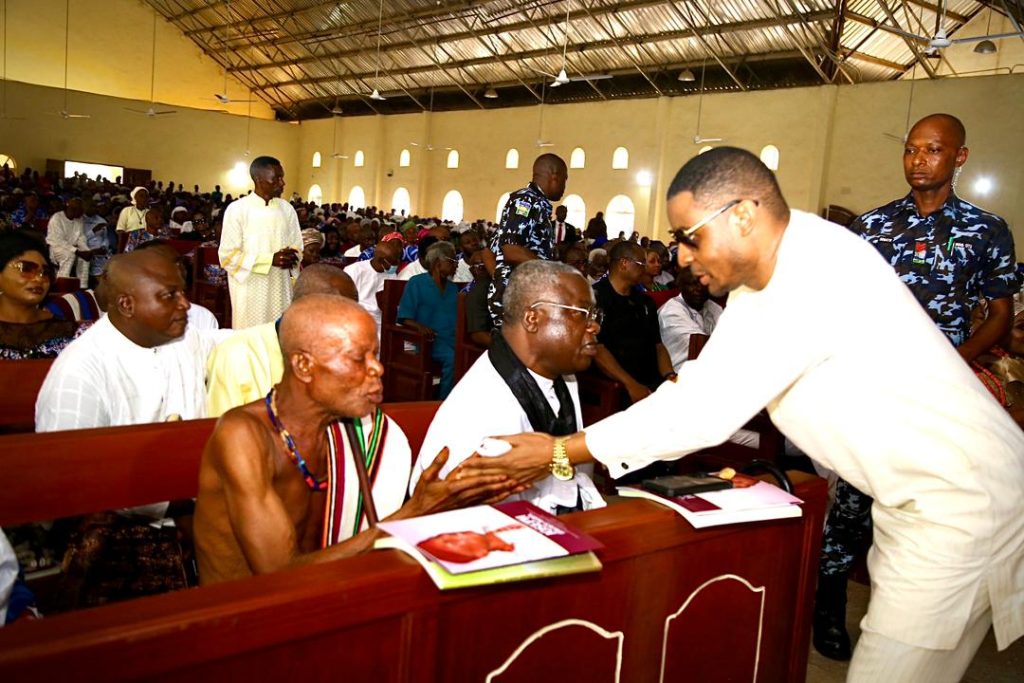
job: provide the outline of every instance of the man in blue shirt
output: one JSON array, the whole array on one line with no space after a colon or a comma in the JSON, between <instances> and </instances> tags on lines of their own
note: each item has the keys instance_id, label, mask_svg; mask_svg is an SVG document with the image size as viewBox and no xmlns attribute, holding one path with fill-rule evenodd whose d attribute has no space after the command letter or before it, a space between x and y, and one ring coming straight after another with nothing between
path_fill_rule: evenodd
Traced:
<instances>
[{"instance_id":1,"label":"man in blue shirt","mask_svg":"<svg viewBox=\"0 0 1024 683\"><path fill-rule=\"evenodd\" d=\"M502 211L499 228L490 245L490 249L496 256L496 267L488 295L488 305L495 327L500 327L502 319L502 297L512 270L516 265L532 259L555 260L555 235L551 219L552 211L551 201L558 201L563 196L568 175L566 162L555 154L543 154L535 160L532 170L532 179L529 185L511 194Z\"/></svg>"},{"instance_id":2,"label":"man in blue shirt","mask_svg":"<svg viewBox=\"0 0 1024 683\"><path fill-rule=\"evenodd\" d=\"M404 289L397 312L397 320L402 324L417 330L433 341L431 357L442 364L442 373L439 398L444 399L453 387L455 330L458 300L458 287L450 281L457 267L454 247L448 242L436 242L427 249L425 259L426 272L412 277Z\"/></svg>"},{"instance_id":3,"label":"man in blue shirt","mask_svg":"<svg viewBox=\"0 0 1024 683\"><path fill-rule=\"evenodd\" d=\"M1009 330L1013 313L1012 296L1020 287L1015 272L1015 254L1012 234L1004 220L957 197L953 187L956 176L969 157L964 126L955 116L934 113L918 121L909 132L903 154L904 173L911 190L908 195L858 217L849 228L879 249L936 324L968 363L1000 341ZM845 627L846 580L851 566L871 530L871 499L841 479L837 484L835 503L828 517L823 540L814 625L814 648L832 659L849 660L852 648ZM989 316L972 334L970 314L983 298L988 302ZM912 382L913 369L908 368L908 382Z\"/></svg>"}]
</instances>

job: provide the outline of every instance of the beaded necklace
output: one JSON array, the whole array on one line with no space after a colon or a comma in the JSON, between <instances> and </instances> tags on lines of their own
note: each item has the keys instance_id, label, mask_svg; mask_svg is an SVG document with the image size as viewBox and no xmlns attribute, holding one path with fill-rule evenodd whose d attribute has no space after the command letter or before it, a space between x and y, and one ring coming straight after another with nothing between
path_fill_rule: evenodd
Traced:
<instances>
[{"instance_id":1,"label":"beaded necklace","mask_svg":"<svg viewBox=\"0 0 1024 683\"><path fill-rule=\"evenodd\" d=\"M268 416L272 424L275 428L284 445L289 458L299 469L308 488L313 492L321 492L326 490L328 483L327 479L318 480L310 470L298 450L293 437L284 427L277 416L276 399L276 386L268 394L265 399Z\"/></svg>"}]
</instances>

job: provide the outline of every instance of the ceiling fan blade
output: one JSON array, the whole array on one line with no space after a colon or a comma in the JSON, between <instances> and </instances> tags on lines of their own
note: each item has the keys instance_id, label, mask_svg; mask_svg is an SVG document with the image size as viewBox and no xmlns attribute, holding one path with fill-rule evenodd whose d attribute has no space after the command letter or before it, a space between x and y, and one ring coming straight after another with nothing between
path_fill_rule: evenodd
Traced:
<instances>
[{"instance_id":1,"label":"ceiling fan blade","mask_svg":"<svg viewBox=\"0 0 1024 683\"><path fill-rule=\"evenodd\" d=\"M613 78L612 74L584 74L586 75L573 76L569 78L569 81L575 82L582 81L593 81L604 80Z\"/></svg>"},{"instance_id":2,"label":"ceiling fan blade","mask_svg":"<svg viewBox=\"0 0 1024 683\"><path fill-rule=\"evenodd\" d=\"M79 114L67 113L65 118L82 119L87 119L91 118L91 115L85 114Z\"/></svg>"},{"instance_id":3,"label":"ceiling fan blade","mask_svg":"<svg viewBox=\"0 0 1024 683\"><path fill-rule=\"evenodd\" d=\"M722 142L725 140L723 138L713 137L703 137L699 135L695 135L693 139L693 144L703 144L713 142Z\"/></svg>"},{"instance_id":4,"label":"ceiling fan blade","mask_svg":"<svg viewBox=\"0 0 1024 683\"><path fill-rule=\"evenodd\" d=\"M163 111L153 111L150 115L154 116L169 115L177 114L179 112L176 110L167 110Z\"/></svg>"}]
</instances>

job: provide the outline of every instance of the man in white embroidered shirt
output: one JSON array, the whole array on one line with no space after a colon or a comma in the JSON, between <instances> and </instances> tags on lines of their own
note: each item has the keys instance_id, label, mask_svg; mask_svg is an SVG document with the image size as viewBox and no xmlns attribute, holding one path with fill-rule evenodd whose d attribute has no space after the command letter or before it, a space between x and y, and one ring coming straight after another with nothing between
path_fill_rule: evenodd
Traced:
<instances>
[{"instance_id":1,"label":"man in white embroidered shirt","mask_svg":"<svg viewBox=\"0 0 1024 683\"><path fill-rule=\"evenodd\" d=\"M268 156L259 156L249 166L255 188L252 193L233 202L225 210L218 256L227 273L232 310L232 328L239 329L277 320L291 301L292 270L298 266L303 247L300 225L294 207L280 198L285 186L283 168L278 160Z\"/></svg>"},{"instance_id":2,"label":"man in white embroidered shirt","mask_svg":"<svg viewBox=\"0 0 1024 683\"><path fill-rule=\"evenodd\" d=\"M594 307L593 292L579 270L560 262L533 260L516 267L503 296L503 327L494 333L489 350L475 362L441 405L427 432L412 477L410 491L437 452L446 446L451 454L440 475L445 476L474 453L484 437L533 430L568 435L583 427L575 373L588 369L596 352L600 313ZM605 503L591 480L592 466L578 468L573 478L564 481L548 476L517 496L553 513L604 507Z\"/></svg>"},{"instance_id":3,"label":"man in white embroidered shirt","mask_svg":"<svg viewBox=\"0 0 1024 683\"><path fill-rule=\"evenodd\" d=\"M730 300L700 358L683 366L676 382L666 382L647 399L560 442L545 434L524 434L507 439L515 445L509 455L464 463L466 473L509 474L525 485L548 474L555 456L576 465L597 458L617 477L658 459L672 459L721 442L764 406L779 429L803 451L873 498L875 538L868 562L872 583L871 598L847 681L959 681L992 624L999 650L1024 635L1024 516L1020 512L1020 493L1024 488L1024 434L988 392L875 249L847 231L810 214L788 208L773 174L752 153L724 146L694 157L679 172L668 190L668 220L684 237L678 256L716 296L731 291ZM728 376L744 378L742 383L722 382Z\"/></svg>"},{"instance_id":4,"label":"man in white embroidered shirt","mask_svg":"<svg viewBox=\"0 0 1024 683\"><path fill-rule=\"evenodd\" d=\"M88 262L103 249L92 250L88 245L83 218L84 210L82 201L76 197L68 200L65 210L56 213L50 218L47 229L46 241L49 246L51 259L57 267L57 277L78 277L85 288L88 284L89 267Z\"/></svg>"},{"instance_id":5,"label":"man in white embroidered shirt","mask_svg":"<svg viewBox=\"0 0 1024 683\"><path fill-rule=\"evenodd\" d=\"M689 268L682 268L676 279L676 286L681 293L664 303L658 311L659 324L663 343L670 355L672 366L677 372L688 359L691 334L700 334L710 336L723 311L722 307L711 299L706 286L702 285Z\"/></svg>"},{"instance_id":6,"label":"man in white embroidered shirt","mask_svg":"<svg viewBox=\"0 0 1024 683\"><path fill-rule=\"evenodd\" d=\"M108 302L107 313L71 344L56 358L41 388L36 403L36 430L41 432L159 422L174 419L192 419L205 417L205 363L216 336L191 329L187 324L190 305L184 293L184 282L177 264L157 248L115 256L109 263L104 285Z\"/></svg>"}]
</instances>

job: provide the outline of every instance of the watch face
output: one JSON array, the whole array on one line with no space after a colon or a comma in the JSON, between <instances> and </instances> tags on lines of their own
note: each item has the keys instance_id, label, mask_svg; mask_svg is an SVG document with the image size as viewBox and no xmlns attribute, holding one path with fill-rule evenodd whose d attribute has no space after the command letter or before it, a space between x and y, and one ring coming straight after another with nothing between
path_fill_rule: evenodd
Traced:
<instances>
[{"instance_id":1,"label":"watch face","mask_svg":"<svg viewBox=\"0 0 1024 683\"><path fill-rule=\"evenodd\" d=\"M565 464L560 465L552 465L552 476L561 481L567 481L572 479L574 475L574 469L571 465Z\"/></svg>"}]
</instances>

